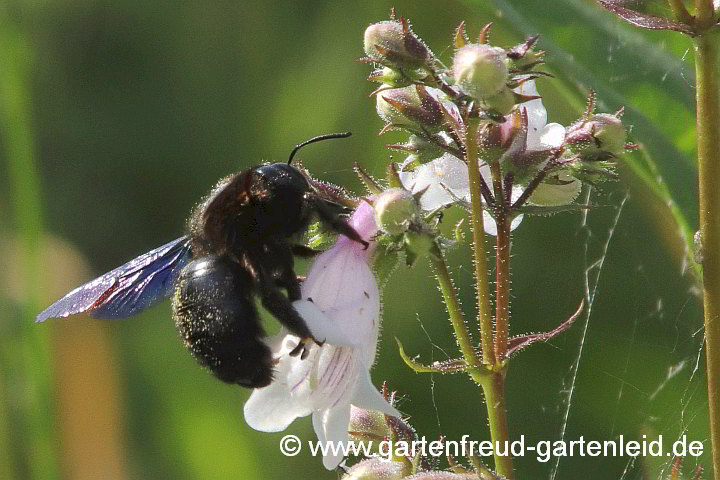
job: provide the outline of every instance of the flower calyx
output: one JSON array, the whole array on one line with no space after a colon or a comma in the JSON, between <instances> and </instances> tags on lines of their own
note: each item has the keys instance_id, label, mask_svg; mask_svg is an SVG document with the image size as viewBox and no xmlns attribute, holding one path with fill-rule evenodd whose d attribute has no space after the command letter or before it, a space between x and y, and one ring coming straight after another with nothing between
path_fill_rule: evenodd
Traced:
<instances>
[{"instance_id":1,"label":"flower calyx","mask_svg":"<svg viewBox=\"0 0 720 480\"><path fill-rule=\"evenodd\" d=\"M427 68L434 60L434 55L421 39L413 33L407 19L400 17L370 25L365 31L364 38L364 51L367 57L363 60L370 61L406 73L413 70Z\"/></svg>"},{"instance_id":2,"label":"flower calyx","mask_svg":"<svg viewBox=\"0 0 720 480\"><path fill-rule=\"evenodd\" d=\"M426 191L418 192L414 194L402 188L391 188L375 196L372 203L375 213L376 222L381 233L378 239L378 243L385 246L386 252L404 253L407 265L412 267L418 259L428 253L440 233L428 223L428 218L423 215L418 201Z\"/></svg>"}]
</instances>

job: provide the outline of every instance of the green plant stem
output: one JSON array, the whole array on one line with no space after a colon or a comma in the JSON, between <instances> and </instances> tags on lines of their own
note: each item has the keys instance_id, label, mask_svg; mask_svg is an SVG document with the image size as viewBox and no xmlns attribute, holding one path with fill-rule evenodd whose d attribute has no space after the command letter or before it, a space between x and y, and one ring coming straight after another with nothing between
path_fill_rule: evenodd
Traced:
<instances>
[{"instance_id":1,"label":"green plant stem","mask_svg":"<svg viewBox=\"0 0 720 480\"><path fill-rule=\"evenodd\" d=\"M476 283L478 306L478 314L483 352L483 362L487 368L470 370L469 375L482 387L485 399L492 442L497 452L498 447L505 455L494 454L496 472L508 479L513 479L512 459L505 445L509 446L509 437L504 386L506 366L503 360L507 347L507 320L509 295L504 295L504 300L497 303L495 342L496 346L499 338L504 347L499 350L493 345L493 337L489 295L487 255L485 249L485 239L480 169L476 139L479 123L471 119L467 127L465 143L470 182ZM506 208L502 188L502 183L499 168L493 174L493 184L497 211L502 211L500 216L507 234L503 237L508 244L505 253L509 254L509 229L505 215ZM507 273L503 278L501 290L506 289L509 294L509 262L505 261L501 269ZM498 318L505 319L498 330ZM504 303L504 313L500 312Z\"/></svg>"},{"instance_id":2,"label":"green plant stem","mask_svg":"<svg viewBox=\"0 0 720 480\"><path fill-rule=\"evenodd\" d=\"M700 32L704 32L713 26L714 20L714 9L713 0L695 0L695 6L696 10L694 18L696 30Z\"/></svg>"},{"instance_id":3,"label":"green plant stem","mask_svg":"<svg viewBox=\"0 0 720 480\"><path fill-rule=\"evenodd\" d=\"M485 249L485 238L480 168L478 159L477 140L477 135L479 124L477 120L471 119L467 125L465 142L466 150L466 157L469 173L471 201L474 259L477 303L478 307L478 321L480 328L483 361L484 365L495 365L496 361L493 345L492 318L490 308L487 255Z\"/></svg>"},{"instance_id":4,"label":"green plant stem","mask_svg":"<svg viewBox=\"0 0 720 480\"><path fill-rule=\"evenodd\" d=\"M506 369L502 368L493 372L491 375L487 375L480 379L480 383L483 389L488 413L488 417L491 437L495 451L499 448L505 455L500 456L496 452L494 456L496 474L497 473L510 480L513 478L513 474L512 459L509 448L510 443L507 416L505 392L505 375Z\"/></svg>"},{"instance_id":5,"label":"green plant stem","mask_svg":"<svg viewBox=\"0 0 720 480\"><path fill-rule=\"evenodd\" d=\"M679 22L689 24L692 20L692 18L685 6L682 0L668 0L669 5L673 13L674 19Z\"/></svg>"},{"instance_id":6,"label":"green plant stem","mask_svg":"<svg viewBox=\"0 0 720 480\"><path fill-rule=\"evenodd\" d=\"M482 365L473 347L472 341L452 280L449 269L439 246L435 243L431 249L429 257L439 283L455 334L457 342L466 361L470 367L468 371L471 378L483 389L488 415L491 438L494 445L499 445L500 450L504 453L509 453L504 445L509 445L509 434L506 411L504 385L506 367L502 366L495 368ZM508 479L512 479L512 458L508 455L495 455L495 471Z\"/></svg>"},{"instance_id":7,"label":"green plant stem","mask_svg":"<svg viewBox=\"0 0 720 480\"><path fill-rule=\"evenodd\" d=\"M459 302L448 267L441 250L435 241L432 247L429 256L438 281L455 334L456 340L467 363L472 367L477 367L479 364L479 360L474 348L472 339L466 323L465 317Z\"/></svg>"},{"instance_id":8,"label":"green plant stem","mask_svg":"<svg viewBox=\"0 0 720 480\"><path fill-rule=\"evenodd\" d=\"M703 283L705 336L710 426L711 432L713 467L715 479L720 479L720 187L720 159L718 153L720 142L720 110L716 35L704 34L693 39L696 58L697 140L699 183L699 196L700 228L703 246ZM698 2L698 21L703 14Z\"/></svg>"},{"instance_id":9,"label":"green plant stem","mask_svg":"<svg viewBox=\"0 0 720 480\"><path fill-rule=\"evenodd\" d=\"M510 260L510 227L507 214L507 205L509 201L504 196L510 192L504 192L501 169L497 162L492 162L491 171L496 201L495 210L495 218L497 231L496 242L496 303L494 348L496 361L500 365L506 359L509 333L509 312L510 278L509 266Z\"/></svg>"}]
</instances>

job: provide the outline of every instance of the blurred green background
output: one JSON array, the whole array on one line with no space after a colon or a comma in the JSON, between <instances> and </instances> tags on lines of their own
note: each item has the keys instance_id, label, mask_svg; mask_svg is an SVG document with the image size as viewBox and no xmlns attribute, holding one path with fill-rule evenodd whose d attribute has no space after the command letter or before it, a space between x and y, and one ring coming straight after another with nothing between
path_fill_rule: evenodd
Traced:
<instances>
[{"instance_id":1,"label":"blurred green background","mask_svg":"<svg viewBox=\"0 0 720 480\"><path fill-rule=\"evenodd\" d=\"M647 148L628 156L621 181L592 196L598 205L583 228L578 213L526 219L514 234L512 334L548 330L571 314L583 296L585 272L597 294L589 317L552 342L533 346L513 359L508 378L510 436L525 434L528 441L567 439L664 438L666 446L680 435L706 442L708 435L700 305L693 276L686 268L684 239L696 226L694 147L694 74L689 42L677 35L633 30L585 0L339 2L308 0L288 2L198 1L3 0L0 7L0 479L112 479L337 478L311 456L283 457L277 447L282 434L257 433L245 425L241 409L249 391L221 384L197 366L178 340L166 303L128 321L102 322L82 316L35 325L34 315L72 288L181 234L191 208L221 176L270 160L284 160L294 144L317 134L351 129L353 138L309 147L300 156L317 177L363 191L350 166L355 160L380 177L390 157L383 145L403 139L400 134L376 137L382 125L369 98L368 65L353 61L362 56L362 34L368 24L386 19L392 5L412 20L414 29L445 62L452 57L451 34L462 19L474 34L487 22L494 21L492 42L506 47L538 32L555 80L539 80L551 121L567 124L580 115L588 89L595 88L605 112L625 105L633 139ZM479 392L465 376L418 376L402 365L393 336L426 362L458 356L430 268L422 261L415 269L398 268L384 292L384 327L372 379L398 391L400 408L424 436L487 439L485 409ZM555 479L666 479L670 459L592 458L561 458ZM455 279L471 318L473 303L470 249L465 244L450 254ZM519 479L548 478L556 465L527 457L514 460ZM314 440L309 418L296 421L287 431ZM686 471L711 463L706 455L685 460ZM448 215L448 227L461 217L457 211ZM681 234L676 220L688 222Z\"/></svg>"}]
</instances>

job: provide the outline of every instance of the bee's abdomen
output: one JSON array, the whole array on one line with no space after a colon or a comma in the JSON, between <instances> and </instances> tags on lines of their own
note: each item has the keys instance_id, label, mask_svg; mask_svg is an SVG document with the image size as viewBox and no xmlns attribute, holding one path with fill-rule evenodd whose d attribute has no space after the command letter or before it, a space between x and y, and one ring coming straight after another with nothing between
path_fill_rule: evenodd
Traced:
<instances>
[{"instance_id":1,"label":"bee's abdomen","mask_svg":"<svg viewBox=\"0 0 720 480\"><path fill-rule=\"evenodd\" d=\"M177 328L187 347L199 363L207 368L222 381L252 388L266 387L272 380L272 359L270 349L260 340L264 334L254 302L252 277L241 266L226 257L212 255L194 260L183 269L178 279L173 302L173 315Z\"/></svg>"}]
</instances>

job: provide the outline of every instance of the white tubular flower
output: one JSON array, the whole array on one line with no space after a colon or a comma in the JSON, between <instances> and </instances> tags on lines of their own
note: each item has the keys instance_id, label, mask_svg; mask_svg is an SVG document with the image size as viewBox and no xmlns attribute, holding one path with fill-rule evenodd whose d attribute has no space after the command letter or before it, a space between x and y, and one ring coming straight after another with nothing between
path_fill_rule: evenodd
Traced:
<instances>
[{"instance_id":1,"label":"white tubular flower","mask_svg":"<svg viewBox=\"0 0 720 480\"><path fill-rule=\"evenodd\" d=\"M427 212L458 202L468 203L470 199L469 180L467 166L462 160L447 153L442 156L420 166L409 172L400 172L400 179L404 187L415 194L425 190L419 201L420 207ZM557 123L547 123L547 112L540 98L521 103L519 106L527 111L528 129L525 141L524 150L529 152L546 150L560 147L565 143L566 131L565 127ZM529 200L531 204L546 206L556 206L571 203L579 194L582 184L578 179L565 172L560 172L549 177L535 189ZM528 80L513 91L526 96L539 96L534 80ZM496 222L486 210L484 214L484 228L487 233L493 236L497 235ZM489 166L483 162L480 168L480 173L488 185L492 186ZM513 203L520 197L524 189L521 185L514 185L511 194ZM510 222L512 231L522 222L523 215L518 215ZM504 126L509 133L511 125L508 116ZM405 160L407 164L415 160L414 155Z\"/></svg>"},{"instance_id":2,"label":"white tubular flower","mask_svg":"<svg viewBox=\"0 0 720 480\"><path fill-rule=\"evenodd\" d=\"M547 113L541 99L536 99L524 103L528 114L528 129L526 147L528 151L558 148L564 144L566 135L566 128L558 123L547 123ZM556 206L569 204L576 199L580 192L582 184L578 179L567 173L563 172L537 186L530 197L529 202L536 205L547 206ZM530 96L539 95L533 79L524 83L516 89L517 93Z\"/></svg>"},{"instance_id":3,"label":"white tubular flower","mask_svg":"<svg viewBox=\"0 0 720 480\"><path fill-rule=\"evenodd\" d=\"M254 429L269 432L283 431L297 418L312 414L312 424L320 442L349 442L348 429L351 405L400 417L399 411L388 404L371 382L369 371L375 359L380 319L380 294L376 280L368 264L374 245L372 238L377 231L372 206L362 203L351 218L350 223L362 237L371 243L369 248L341 236L334 246L316 258L302 286L303 300L294 302L294 306L303 316L316 339L327 341L322 347L312 346L305 360L287 354L299 343L299 338L285 332L267 341L278 361L273 382L267 387L255 390L244 406L245 421ZM326 469L334 469L342 460L343 456L328 454L322 459Z\"/></svg>"},{"instance_id":4,"label":"white tubular flower","mask_svg":"<svg viewBox=\"0 0 720 480\"><path fill-rule=\"evenodd\" d=\"M558 147L562 145L565 137L565 127L557 123L547 123L547 111L540 98L521 103L520 105L527 110L528 120L528 128L526 144L526 150L531 151L535 151ZM515 92L527 96L539 96L537 88L535 84L535 80L529 80L514 89Z\"/></svg>"},{"instance_id":5,"label":"white tubular flower","mask_svg":"<svg viewBox=\"0 0 720 480\"><path fill-rule=\"evenodd\" d=\"M420 207L426 211L431 211L441 207L451 205L458 199L469 203L470 197L468 170L467 165L460 159L446 152L440 157L417 167L409 172L400 171L399 176L404 188L415 194L425 190L419 200ZM409 158L410 162L414 158Z\"/></svg>"},{"instance_id":6,"label":"white tubular flower","mask_svg":"<svg viewBox=\"0 0 720 480\"><path fill-rule=\"evenodd\" d=\"M460 159L447 153L442 156L418 167L410 172L400 172L400 179L404 187L413 193L418 193L425 190L419 200L420 207L427 212L461 201L466 203L470 202L469 175L467 165ZM497 235L497 228L494 218L485 210L483 214L484 228L487 233L493 236ZM492 185L490 167L484 163L480 166L480 173L488 185ZM516 201L522 193L522 187L513 187L511 200ZM511 230L515 229L522 220L522 215L518 215L511 221Z\"/></svg>"}]
</instances>

